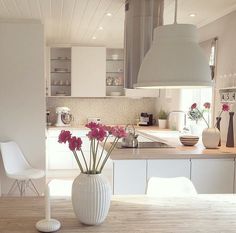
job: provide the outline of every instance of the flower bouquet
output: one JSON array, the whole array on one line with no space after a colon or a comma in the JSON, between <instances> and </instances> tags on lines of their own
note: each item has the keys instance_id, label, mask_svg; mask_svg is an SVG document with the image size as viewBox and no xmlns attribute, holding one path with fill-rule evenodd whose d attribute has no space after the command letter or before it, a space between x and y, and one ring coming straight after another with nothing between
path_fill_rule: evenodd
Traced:
<instances>
[{"instance_id":1,"label":"flower bouquet","mask_svg":"<svg viewBox=\"0 0 236 233\"><path fill-rule=\"evenodd\" d=\"M128 136L124 128L117 126L113 127L91 122L91 123L84 125L91 130L86 134L90 141L90 155L89 159L85 157L82 147L83 143L81 137L72 136L71 132L69 131L62 130L59 135L58 142L61 143L68 143L68 148L72 151L81 172L81 173L92 174L100 174L102 171L108 159L116 145L119 139ZM107 150L107 154L104 156L105 147L109 137L114 137L113 141L110 146ZM99 145L104 141L100 155L98 149ZM81 153L81 157L77 155L79 151Z\"/></svg>"},{"instance_id":2,"label":"flower bouquet","mask_svg":"<svg viewBox=\"0 0 236 233\"><path fill-rule=\"evenodd\" d=\"M194 119L203 119L207 126L207 128L203 130L202 135L202 141L205 147L211 149L217 148L219 144L220 140L220 132L216 126L217 126L218 121L220 118L222 113L229 110L229 106L226 104L224 104L222 105L222 109L218 117L217 116L217 121L214 127L210 128L209 125L210 120L209 119L209 113L211 105L211 104L207 102L203 104L204 108L203 110L199 110L196 103L192 104L191 109L190 107L189 115L194 116L199 116ZM204 112L207 112L207 120L204 116Z\"/></svg>"},{"instance_id":3,"label":"flower bouquet","mask_svg":"<svg viewBox=\"0 0 236 233\"><path fill-rule=\"evenodd\" d=\"M105 219L109 211L111 196L111 187L106 177L101 174L108 159L120 138L126 137L126 132L124 128L117 126L113 127L91 122L85 126L89 129L87 136L90 142L90 152L86 159L86 157L83 151L83 142L80 137L72 136L71 132L69 131L62 130L57 141L60 143L67 143L70 150L72 151L81 172L79 176L75 178L72 187L72 203L73 209L79 221L85 224L92 225L96 225L102 223ZM108 142L108 138L113 138L112 143ZM102 150L98 149L102 146Z\"/></svg>"}]
</instances>

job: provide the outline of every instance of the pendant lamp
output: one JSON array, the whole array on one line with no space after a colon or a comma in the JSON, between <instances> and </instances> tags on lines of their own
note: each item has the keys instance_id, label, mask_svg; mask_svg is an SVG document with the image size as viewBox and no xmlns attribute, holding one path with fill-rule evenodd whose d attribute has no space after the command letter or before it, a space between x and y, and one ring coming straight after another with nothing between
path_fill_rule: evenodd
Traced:
<instances>
[{"instance_id":1,"label":"pendant lamp","mask_svg":"<svg viewBox=\"0 0 236 233\"><path fill-rule=\"evenodd\" d=\"M205 87L212 86L211 74L208 60L198 43L196 26L189 24L177 24L177 0L175 0L175 19L174 24L161 26L154 29L154 38L150 49L145 56L140 67L138 75L137 84L134 85L135 88L153 88L151 89L160 88Z\"/></svg>"}]
</instances>

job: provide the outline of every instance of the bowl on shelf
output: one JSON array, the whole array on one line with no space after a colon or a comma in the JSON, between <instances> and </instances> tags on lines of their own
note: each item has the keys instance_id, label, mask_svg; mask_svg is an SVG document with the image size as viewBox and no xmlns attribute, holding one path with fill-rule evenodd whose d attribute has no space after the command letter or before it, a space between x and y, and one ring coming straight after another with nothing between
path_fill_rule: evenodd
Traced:
<instances>
[{"instance_id":1,"label":"bowl on shelf","mask_svg":"<svg viewBox=\"0 0 236 233\"><path fill-rule=\"evenodd\" d=\"M111 92L110 95L113 96L121 96L122 93L117 91L113 91L115 92Z\"/></svg>"},{"instance_id":2,"label":"bowl on shelf","mask_svg":"<svg viewBox=\"0 0 236 233\"><path fill-rule=\"evenodd\" d=\"M194 146L199 141L199 137L198 136L188 135L183 135L185 136L180 136L179 139L181 143L185 146Z\"/></svg>"},{"instance_id":3,"label":"bowl on shelf","mask_svg":"<svg viewBox=\"0 0 236 233\"><path fill-rule=\"evenodd\" d=\"M66 68L55 68L54 71L57 72L68 72L68 69Z\"/></svg>"},{"instance_id":4,"label":"bowl on shelf","mask_svg":"<svg viewBox=\"0 0 236 233\"><path fill-rule=\"evenodd\" d=\"M112 54L112 58L113 60L117 60L119 57L119 55L117 54Z\"/></svg>"}]
</instances>

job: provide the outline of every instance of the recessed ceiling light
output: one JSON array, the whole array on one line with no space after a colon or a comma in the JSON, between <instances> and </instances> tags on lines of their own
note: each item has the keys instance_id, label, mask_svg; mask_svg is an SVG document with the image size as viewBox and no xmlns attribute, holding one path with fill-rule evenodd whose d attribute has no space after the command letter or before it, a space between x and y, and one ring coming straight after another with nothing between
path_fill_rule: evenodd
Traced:
<instances>
[{"instance_id":1,"label":"recessed ceiling light","mask_svg":"<svg viewBox=\"0 0 236 233\"><path fill-rule=\"evenodd\" d=\"M103 27L101 26L97 29L102 30L103 30Z\"/></svg>"},{"instance_id":2,"label":"recessed ceiling light","mask_svg":"<svg viewBox=\"0 0 236 233\"><path fill-rule=\"evenodd\" d=\"M96 37L94 36L91 38L94 40L96 40Z\"/></svg>"},{"instance_id":3,"label":"recessed ceiling light","mask_svg":"<svg viewBox=\"0 0 236 233\"><path fill-rule=\"evenodd\" d=\"M106 16L110 16L108 17L112 16L112 14L108 12L106 15Z\"/></svg>"},{"instance_id":4,"label":"recessed ceiling light","mask_svg":"<svg viewBox=\"0 0 236 233\"><path fill-rule=\"evenodd\" d=\"M197 15L193 13L192 13L188 15L191 17L195 17Z\"/></svg>"}]
</instances>

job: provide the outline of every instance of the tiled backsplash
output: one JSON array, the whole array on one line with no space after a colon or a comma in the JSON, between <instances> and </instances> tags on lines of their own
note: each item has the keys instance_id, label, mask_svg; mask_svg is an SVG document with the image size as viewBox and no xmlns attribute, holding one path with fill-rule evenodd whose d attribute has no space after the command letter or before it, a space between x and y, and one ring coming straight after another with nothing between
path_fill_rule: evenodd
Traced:
<instances>
[{"instance_id":1,"label":"tiled backsplash","mask_svg":"<svg viewBox=\"0 0 236 233\"><path fill-rule=\"evenodd\" d=\"M141 112L146 112L155 114L155 110L156 98L144 98L140 99L120 98L47 98L47 109L50 110L50 118L52 123L55 124L56 118L55 107L65 106L70 108L72 113L74 117L74 125L81 124L85 124L88 117L101 117L102 123L109 124L135 124L136 120L139 116Z\"/></svg>"}]
</instances>

